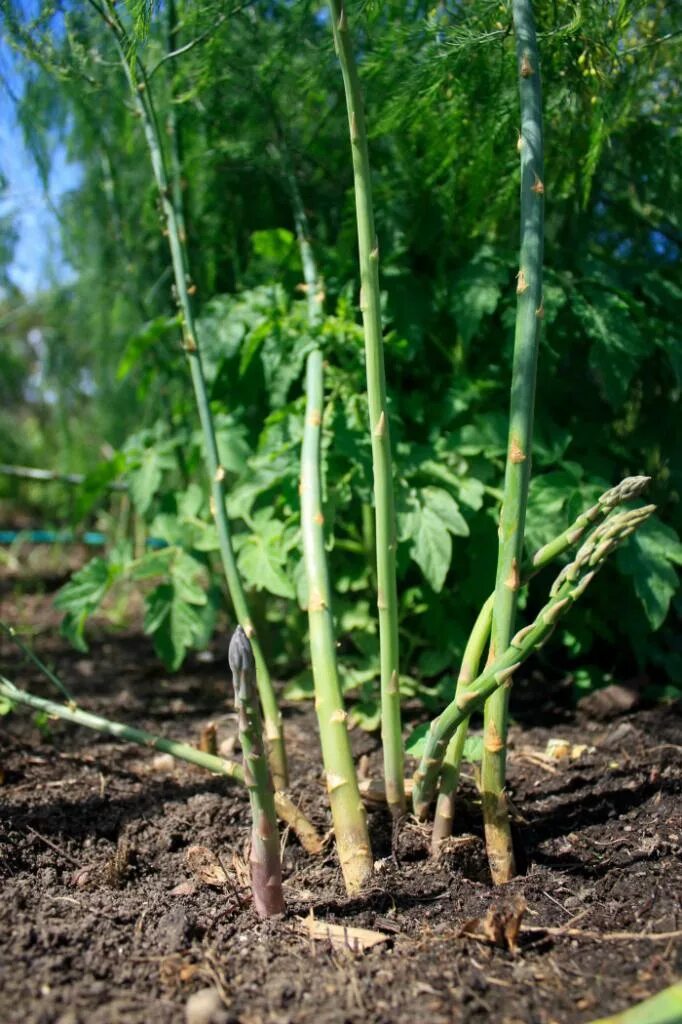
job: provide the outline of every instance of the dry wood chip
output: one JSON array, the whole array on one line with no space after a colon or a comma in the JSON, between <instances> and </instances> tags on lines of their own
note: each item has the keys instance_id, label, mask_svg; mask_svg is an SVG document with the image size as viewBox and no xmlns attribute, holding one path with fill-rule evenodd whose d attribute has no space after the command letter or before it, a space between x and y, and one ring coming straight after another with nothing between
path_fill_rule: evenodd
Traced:
<instances>
[{"instance_id":1,"label":"dry wood chip","mask_svg":"<svg viewBox=\"0 0 682 1024\"><path fill-rule=\"evenodd\" d=\"M310 915L306 918L299 918L300 926L313 940L320 940L329 942L334 948L341 948L349 950L355 953L360 953L378 944L389 941L390 936L380 932L364 928L332 924L316 919L311 911Z\"/></svg>"},{"instance_id":2,"label":"dry wood chip","mask_svg":"<svg viewBox=\"0 0 682 1024\"><path fill-rule=\"evenodd\" d=\"M522 919L528 906L522 895L516 895L508 904L491 906L483 917L469 920L463 925L458 934L460 936L468 935L477 939L508 950L513 953L518 949L518 940Z\"/></svg>"},{"instance_id":3,"label":"dry wood chip","mask_svg":"<svg viewBox=\"0 0 682 1024\"><path fill-rule=\"evenodd\" d=\"M227 875L218 858L209 848L202 846L193 846L187 849L185 860L189 869L199 882L207 886L221 887L228 881Z\"/></svg>"}]
</instances>

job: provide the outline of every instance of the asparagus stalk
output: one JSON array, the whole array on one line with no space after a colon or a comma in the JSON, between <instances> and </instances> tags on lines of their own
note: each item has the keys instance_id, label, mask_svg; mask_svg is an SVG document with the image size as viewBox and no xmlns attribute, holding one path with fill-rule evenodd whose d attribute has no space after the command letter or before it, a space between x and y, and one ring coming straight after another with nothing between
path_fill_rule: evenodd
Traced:
<instances>
[{"instance_id":1,"label":"asparagus stalk","mask_svg":"<svg viewBox=\"0 0 682 1024\"><path fill-rule=\"evenodd\" d=\"M5 677L0 676L0 695L12 701L45 713L52 717L71 722L109 736L169 754L175 758L205 769L214 774L222 775L244 784L244 773L241 765L234 761L205 753L188 744L158 736L147 731L115 722L79 708L74 703L64 705L40 697L18 688ZM316 830L287 794L280 792L275 794L275 803L278 816L296 832L303 846L309 853L316 854L322 850L323 842Z\"/></svg>"},{"instance_id":2,"label":"asparagus stalk","mask_svg":"<svg viewBox=\"0 0 682 1024\"><path fill-rule=\"evenodd\" d=\"M142 123L168 235L177 301L182 319L183 343L188 362L203 435L205 461L211 485L211 510L216 524L220 554L230 597L238 621L250 637L257 669L258 687L263 710L270 763L276 789L284 789L289 784L281 716L269 673L251 619L243 585L237 566L225 503L225 470L220 461L214 426L202 364L191 296L186 237L180 208L174 201L174 194L167 170L162 141L149 80L142 62L129 55L133 52L124 27L119 18L112 0L106 0L106 9L95 0L89 1L112 31L121 64L131 91L135 109Z\"/></svg>"},{"instance_id":3,"label":"asparagus stalk","mask_svg":"<svg viewBox=\"0 0 682 1024\"><path fill-rule=\"evenodd\" d=\"M549 637L557 622L582 594L613 549L627 537L653 513L655 506L649 505L637 509L614 513L603 523L596 527L576 554L574 560L561 570L550 591L550 598L533 623L516 633L505 651L499 656L462 692L446 708L431 724L423 756L414 777L413 796L414 813L420 818L425 818L434 793L448 743L461 723L482 707L486 700L507 683L521 664Z\"/></svg>"},{"instance_id":4,"label":"asparagus stalk","mask_svg":"<svg viewBox=\"0 0 682 1024\"><path fill-rule=\"evenodd\" d=\"M627 477L617 485L603 493L594 505L580 514L569 527L537 551L522 573L520 586L525 586L536 573L577 544L584 534L598 519L606 517L616 506L639 496L651 480L648 476ZM444 760L432 836L432 852L437 853L440 843L451 834L454 815L454 796L459 778L460 765L468 723L464 722L450 741ZM456 700L476 676L485 645L490 634L494 597L492 593L482 607L467 644L460 669L455 696Z\"/></svg>"},{"instance_id":5,"label":"asparagus stalk","mask_svg":"<svg viewBox=\"0 0 682 1024\"><path fill-rule=\"evenodd\" d=\"M377 578L381 674L382 737L387 802L394 817L405 812L404 778L404 755L401 731L397 587L396 580L396 538L391 451L384 364L379 285L379 246L375 231L366 125L360 82L351 46L344 0L329 0L334 40L342 71L349 124L353 166L361 284L360 301L364 327L367 385L372 446L376 534Z\"/></svg>"},{"instance_id":6,"label":"asparagus stalk","mask_svg":"<svg viewBox=\"0 0 682 1024\"><path fill-rule=\"evenodd\" d=\"M322 353L315 349L307 359L307 402L301 465L301 513L302 535L308 585L308 613L311 657L316 697L315 701L324 764L338 854L347 890L352 894L362 888L372 872L373 863L364 807L360 796L346 723L346 715L337 669L331 605L331 595L324 541L320 472L320 450L323 392Z\"/></svg>"},{"instance_id":7,"label":"asparagus stalk","mask_svg":"<svg viewBox=\"0 0 682 1024\"><path fill-rule=\"evenodd\" d=\"M513 0L512 8L520 89L521 125L521 227L520 260L517 278L517 308L511 393L509 435L502 509L500 514L498 559L491 636L491 657L493 661L508 647L513 631L519 588L531 455L539 329L542 311L543 207L543 154L541 92L538 54L531 0ZM494 883L498 885L509 880L515 872L511 832L505 797L506 751L509 690L508 684L495 692L484 712L484 746L481 773L482 802L488 858Z\"/></svg>"},{"instance_id":8,"label":"asparagus stalk","mask_svg":"<svg viewBox=\"0 0 682 1024\"><path fill-rule=\"evenodd\" d=\"M332 598L324 536L321 467L321 429L323 410L323 355L317 347L308 355L306 367L306 409L301 461L301 526L308 591L308 613L311 659L316 697L315 704L338 855L347 891L352 894L360 890L374 869L364 807L360 796L346 723L346 714L337 670L336 647L331 608ZM314 327L322 317L322 295L315 257L310 243L307 219L296 181L285 150L282 157L291 198L306 288L309 323Z\"/></svg>"},{"instance_id":9,"label":"asparagus stalk","mask_svg":"<svg viewBox=\"0 0 682 1024\"><path fill-rule=\"evenodd\" d=\"M441 842L452 834L455 794L459 782L460 768L469 721L468 716L459 725L449 742L442 768L440 786L432 834L432 853L437 855ZM461 696L478 675L480 663L489 634L492 615L493 594L482 606L467 643L460 668L455 694L455 700Z\"/></svg>"},{"instance_id":10,"label":"asparagus stalk","mask_svg":"<svg viewBox=\"0 0 682 1024\"><path fill-rule=\"evenodd\" d=\"M241 626L237 626L229 645L229 662L233 677L240 741L243 753L244 779L249 792L253 825L250 856L252 891L256 910L260 917L270 917L284 912L284 900L282 886L280 849L273 788L264 747L257 690L255 661L249 639Z\"/></svg>"}]
</instances>

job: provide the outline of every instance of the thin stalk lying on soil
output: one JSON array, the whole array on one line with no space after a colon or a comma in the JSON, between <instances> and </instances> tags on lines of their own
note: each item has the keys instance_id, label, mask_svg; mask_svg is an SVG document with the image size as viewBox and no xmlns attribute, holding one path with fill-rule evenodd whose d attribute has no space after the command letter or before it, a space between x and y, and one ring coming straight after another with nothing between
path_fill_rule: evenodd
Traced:
<instances>
[{"instance_id":1,"label":"thin stalk lying on soil","mask_svg":"<svg viewBox=\"0 0 682 1024\"><path fill-rule=\"evenodd\" d=\"M520 97L521 119L520 152L521 168L520 213L521 229L520 258L517 279L517 309L512 378L508 445L504 489L499 528L499 545L491 637L491 661L496 662L499 653L506 650L512 637L519 590L527 500L530 475L539 327L542 314L543 208L544 204L542 116L539 60L531 0L513 0L512 7ZM496 691L486 706L484 716L484 744L481 771L481 787L487 854L494 884L503 884L515 874L515 867L510 825L505 795L506 761L506 742L510 682Z\"/></svg>"},{"instance_id":2,"label":"thin stalk lying on soil","mask_svg":"<svg viewBox=\"0 0 682 1024\"><path fill-rule=\"evenodd\" d=\"M228 777L240 783L244 784L244 773L241 765L234 761L205 753L190 745L158 736L147 731L109 720L71 705L67 706L37 696L20 689L4 677L0 675L0 695L13 702L19 703L45 713L51 717L62 719L112 737L166 753L175 758L205 769L212 773ZM275 805L278 816L295 831L306 851L313 854L319 853L323 846L323 842L314 827L286 793L278 792L275 796Z\"/></svg>"},{"instance_id":3,"label":"thin stalk lying on soil","mask_svg":"<svg viewBox=\"0 0 682 1024\"><path fill-rule=\"evenodd\" d=\"M650 476L627 477L621 483L602 494L594 505L579 515L571 525L555 538L540 548L525 566L521 574L521 586L525 586L538 572L577 544L587 530L600 519L606 517L620 504L639 497L650 481ZM432 836L432 852L437 853L440 843L452 834L454 815L454 797L458 782L461 762L468 722L464 722L458 728L450 743L444 760ZM456 701L477 675L484 648L490 633L495 595L491 594L482 607L474 625L462 660L455 695Z\"/></svg>"},{"instance_id":4,"label":"thin stalk lying on soil","mask_svg":"<svg viewBox=\"0 0 682 1024\"><path fill-rule=\"evenodd\" d=\"M347 717L337 670L330 590L324 543L320 472L320 448L323 390L322 353L318 349L310 354L307 365L307 401L301 464L301 525L308 586L308 610L311 658L315 685L315 704L338 855L348 893L357 892L371 875L373 864L365 813L359 791L346 723Z\"/></svg>"},{"instance_id":5,"label":"thin stalk lying on soil","mask_svg":"<svg viewBox=\"0 0 682 1024\"><path fill-rule=\"evenodd\" d=\"M656 506L650 505L644 507L612 514L606 521L593 530L577 553L573 561L561 570L550 591L550 598L533 623L519 630L502 655L497 657L431 724L422 758L414 777L413 800L414 813L421 819L425 818L434 794L448 743L461 723L482 706L488 698L508 682L521 664L540 646L546 641L558 621L582 594L614 548L627 537L652 514Z\"/></svg>"},{"instance_id":6,"label":"thin stalk lying on soil","mask_svg":"<svg viewBox=\"0 0 682 1024\"><path fill-rule=\"evenodd\" d=\"M379 246L375 233L367 136L361 88L349 35L346 9L343 0L329 0L335 46L342 72L349 124L353 167L361 283L360 300L365 339L366 372L372 448L376 529L375 533L381 674L382 740L387 801L393 815L400 816L405 810L404 777L404 755L401 731L397 587L396 578L396 534L389 421L386 392L379 286Z\"/></svg>"},{"instance_id":7,"label":"thin stalk lying on soil","mask_svg":"<svg viewBox=\"0 0 682 1024\"><path fill-rule=\"evenodd\" d=\"M130 55L134 50L111 0L106 0L106 9L94 0L89 0L111 30L115 41L121 65L130 88L136 112L141 120L168 234L176 294L182 320L183 344L188 362L203 435L205 459L211 486L211 509L216 525L220 554L230 596L237 619L251 639L257 670L258 688L263 711L270 764L276 789L287 788L288 776L281 716L269 673L250 616L243 584L237 566L225 502L225 470L221 464L202 364L191 297L186 234L173 198L174 192L169 179L161 135L148 77L141 62Z\"/></svg>"},{"instance_id":8,"label":"thin stalk lying on soil","mask_svg":"<svg viewBox=\"0 0 682 1024\"><path fill-rule=\"evenodd\" d=\"M249 792L252 818L252 830L250 858L252 891L256 912L262 917L270 917L284 912L285 907L282 886L280 848L274 800L274 793L264 748L257 690L255 664L250 643L242 627L238 626L234 633L229 646L229 662L232 673L238 719L239 736L243 754L244 780Z\"/></svg>"},{"instance_id":9,"label":"thin stalk lying on soil","mask_svg":"<svg viewBox=\"0 0 682 1024\"><path fill-rule=\"evenodd\" d=\"M316 695L315 704L338 855L347 891L352 894L360 890L373 871L373 861L364 807L360 796L347 727L343 697L337 670L336 645L332 615L332 598L325 544L322 496L321 443L324 389L322 352L317 347L308 355L306 369L306 408L301 460L301 525L308 594L308 613L311 660ZM292 169L287 162L286 167L306 287L309 322L313 328L322 318L322 297L314 254L308 238L307 219Z\"/></svg>"}]
</instances>

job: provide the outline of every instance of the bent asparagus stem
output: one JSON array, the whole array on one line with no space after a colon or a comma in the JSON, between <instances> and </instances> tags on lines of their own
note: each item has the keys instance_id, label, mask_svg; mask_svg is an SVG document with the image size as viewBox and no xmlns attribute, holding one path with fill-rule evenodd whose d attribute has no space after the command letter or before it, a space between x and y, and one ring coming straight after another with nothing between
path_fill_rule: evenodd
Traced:
<instances>
[{"instance_id":1,"label":"bent asparagus stem","mask_svg":"<svg viewBox=\"0 0 682 1024\"><path fill-rule=\"evenodd\" d=\"M521 586L525 586L535 574L578 543L585 533L598 519L606 517L618 505L640 496L650 481L648 476L627 477L617 485L603 493L594 505L580 514L572 524L555 538L540 548L525 566L521 576ZM451 835L454 818L454 797L459 778L460 765L468 723L464 722L450 741L444 760L432 836L432 853L437 853L440 843ZM475 623L465 650L458 678L455 699L477 675L484 648L489 636L492 619L494 596L493 592L483 605Z\"/></svg>"},{"instance_id":2,"label":"bent asparagus stem","mask_svg":"<svg viewBox=\"0 0 682 1024\"><path fill-rule=\"evenodd\" d=\"M244 773L241 765L234 761L205 753L188 744L162 737L138 728L115 722L79 708L75 704L63 705L35 695L16 687L10 680L0 675L0 695L12 701L45 713L50 717L64 720L114 738L166 753L177 759L203 768L212 773L228 777L240 783L244 784ZM275 793L275 803L278 816L294 830L306 851L317 855L323 848L323 841L314 827L286 793Z\"/></svg>"},{"instance_id":3,"label":"bent asparagus stem","mask_svg":"<svg viewBox=\"0 0 682 1024\"><path fill-rule=\"evenodd\" d=\"M460 723L449 742L442 768L440 786L433 826L431 852L436 856L442 842L452 834L455 795L459 780L460 768L469 721L468 717ZM494 595L491 595L482 606L467 643L462 660L455 693L455 701L464 692L466 688L478 675L480 662L489 636Z\"/></svg>"},{"instance_id":4,"label":"bent asparagus stem","mask_svg":"<svg viewBox=\"0 0 682 1024\"><path fill-rule=\"evenodd\" d=\"M517 278L517 307L511 391L508 444L503 499L500 515L498 556L491 636L491 658L493 662L508 646L513 632L519 589L527 500L530 475L539 327L542 314L543 210L544 203L542 117L539 59L531 0L513 0L512 5L521 111L520 257ZM496 691L485 709L481 786L487 853L494 884L503 884L515 874L515 867L510 825L505 796L509 684Z\"/></svg>"},{"instance_id":5,"label":"bent asparagus stem","mask_svg":"<svg viewBox=\"0 0 682 1024\"><path fill-rule=\"evenodd\" d=\"M346 716L337 668L331 605L331 595L324 542L320 471L320 453L323 393L322 354L316 349L308 357L306 382L307 402L301 461L301 526L308 587L308 611L311 657L316 696L315 701L324 764L338 854L347 891L352 894L362 888L372 872L373 863L364 807L360 796L346 723Z\"/></svg>"},{"instance_id":6,"label":"bent asparagus stem","mask_svg":"<svg viewBox=\"0 0 682 1024\"><path fill-rule=\"evenodd\" d=\"M654 504L637 509L614 513L603 523L596 527L576 554L574 560L562 569L551 588L549 600L532 624L518 631L502 655L481 673L431 724L422 758L414 777L413 796L413 807L416 817L425 818L434 793L448 743L461 723L482 706L488 698L508 682L521 664L549 637L557 622L582 594L613 549L649 517L655 509Z\"/></svg>"},{"instance_id":7,"label":"bent asparagus stem","mask_svg":"<svg viewBox=\"0 0 682 1024\"><path fill-rule=\"evenodd\" d=\"M244 780L249 792L252 817L252 830L250 858L252 890L256 911L262 918L284 913L279 836L275 811L274 792L268 766L263 740L257 689L255 663L249 639L241 626L237 626L230 643L228 656L233 678L240 741L243 754Z\"/></svg>"},{"instance_id":8,"label":"bent asparagus stem","mask_svg":"<svg viewBox=\"0 0 682 1024\"><path fill-rule=\"evenodd\" d=\"M387 801L393 815L400 816L405 810L404 779L404 755L401 731L397 586L396 581L396 534L389 421L387 405L379 288L379 244L375 233L367 136L361 88L350 40L346 8L343 0L329 0L335 46L342 72L349 124L353 167L361 283L360 298L365 340L366 372L372 449L376 529L375 533L381 675L382 740Z\"/></svg>"},{"instance_id":9,"label":"bent asparagus stem","mask_svg":"<svg viewBox=\"0 0 682 1024\"><path fill-rule=\"evenodd\" d=\"M225 504L225 470L220 461L215 431L203 369L191 296L186 237L179 210L173 200L174 195L166 165L161 133L153 102L151 84L141 61L133 56L134 50L112 1L89 0L111 30L123 70L130 89L135 109L141 121L149 153L169 241L176 295L182 320L183 344L188 363L204 441L204 453L211 489L211 509L217 529L220 555L229 593L237 620L251 638L257 670L258 688L264 716L269 758L276 789L284 789L289 784L281 716L267 666L255 634L233 548L231 530Z\"/></svg>"}]
</instances>

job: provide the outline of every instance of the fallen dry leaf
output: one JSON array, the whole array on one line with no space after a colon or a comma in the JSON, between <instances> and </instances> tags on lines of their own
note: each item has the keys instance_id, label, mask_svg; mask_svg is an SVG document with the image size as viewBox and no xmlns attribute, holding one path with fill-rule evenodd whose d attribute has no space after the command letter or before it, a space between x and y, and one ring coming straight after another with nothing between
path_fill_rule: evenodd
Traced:
<instances>
[{"instance_id":1,"label":"fallen dry leaf","mask_svg":"<svg viewBox=\"0 0 682 1024\"><path fill-rule=\"evenodd\" d=\"M188 896L192 895L198 890L195 882L187 880L178 884L170 891L170 895L175 896Z\"/></svg>"},{"instance_id":2,"label":"fallen dry leaf","mask_svg":"<svg viewBox=\"0 0 682 1024\"><path fill-rule=\"evenodd\" d=\"M306 918L299 918L301 928L314 940L328 941L335 948L342 948L357 953L365 951L375 945L388 941L390 936L378 931L363 928L332 924L316 919L311 911L310 915Z\"/></svg>"},{"instance_id":3,"label":"fallen dry leaf","mask_svg":"<svg viewBox=\"0 0 682 1024\"><path fill-rule=\"evenodd\" d=\"M508 904L491 906L483 917L469 920L463 925L458 934L461 936L468 935L477 939L508 950L513 953L518 950L518 938L522 919L527 908L527 904L522 895L516 895Z\"/></svg>"},{"instance_id":4,"label":"fallen dry leaf","mask_svg":"<svg viewBox=\"0 0 682 1024\"><path fill-rule=\"evenodd\" d=\"M227 881L227 875L218 858L209 848L202 846L193 846L187 849L185 858L188 868L201 884L217 887L223 886Z\"/></svg>"}]
</instances>

